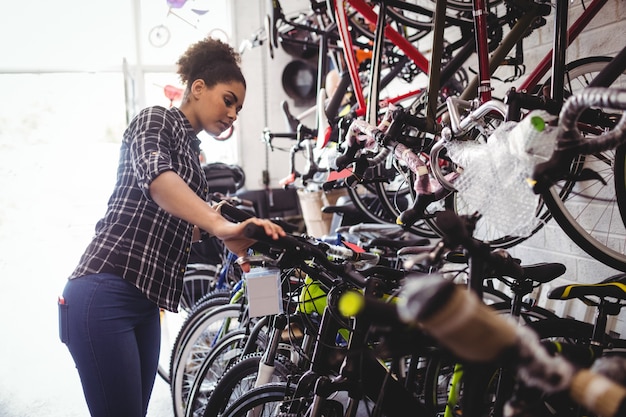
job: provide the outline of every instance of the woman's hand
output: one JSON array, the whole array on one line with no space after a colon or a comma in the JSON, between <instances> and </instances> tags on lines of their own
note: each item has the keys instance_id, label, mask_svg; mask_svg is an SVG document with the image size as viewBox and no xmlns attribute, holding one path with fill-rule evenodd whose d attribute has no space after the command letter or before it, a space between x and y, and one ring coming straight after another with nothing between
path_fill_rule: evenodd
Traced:
<instances>
[{"instance_id":1,"label":"woman's hand","mask_svg":"<svg viewBox=\"0 0 626 417\"><path fill-rule=\"evenodd\" d=\"M285 231L278 225L266 219L252 218L240 223L230 223L214 229L216 236L222 240L227 248L241 258L247 256L247 250L251 245L255 243L255 240L245 237L243 233L246 224L253 223L264 228L267 235L275 240L282 236L286 235ZM244 272L249 272L250 266L246 262L239 265Z\"/></svg>"}]
</instances>

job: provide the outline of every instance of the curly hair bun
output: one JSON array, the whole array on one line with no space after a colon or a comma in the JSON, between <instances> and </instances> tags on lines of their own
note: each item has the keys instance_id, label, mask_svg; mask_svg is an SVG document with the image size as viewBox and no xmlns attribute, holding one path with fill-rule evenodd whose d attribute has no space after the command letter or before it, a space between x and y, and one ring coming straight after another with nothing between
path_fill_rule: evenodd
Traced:
<instances>
[{"instance_id":1,"label":"curly hair bun","mask_svg":"<svg viewBox=\"0 0 626 417\"><path fill-rule=\"evenodd\" d=\"M177 72L182 82L186 84L189 84L198 79L204 80L208 87L220 82L241 81L245 86L245 81L240 68L241 56L231 46L218 39L209 37L191 45L177 61L178 68Z\"/></svg>"}]
</instances>

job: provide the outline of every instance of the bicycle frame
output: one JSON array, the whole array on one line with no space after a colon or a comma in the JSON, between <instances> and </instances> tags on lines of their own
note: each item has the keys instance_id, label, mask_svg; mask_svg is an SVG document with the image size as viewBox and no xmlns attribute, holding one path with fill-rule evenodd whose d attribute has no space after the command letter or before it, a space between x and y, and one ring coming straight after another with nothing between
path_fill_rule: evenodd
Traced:
<instances>
[{"instance_id":1,"label":"bicycle frame","mask_svg":"<svg viewBox=\"0 0 626 417\"><path fill-rule=\"evenodd\" d=\"M441 84L440 65L433 65L433 61L440 63L443 50L443 32L445 28L445 20L446 0L437 1L434 17L432 61L430 61L389 24L383 26L380 22L384 21L384 16L387 5L394 5L400 8L407 7L400 2L385 2L379 6L379 14L363 0L346 0L342 2L335 2L335 12L339 34L344 47L344 55L355 93L358 106L357 116L366 115L366 120L374 125L378 108L372 100L367 104L359 79L358 66L355 54L350 52L354 47L348 26L348 18L345 3L349 4L371 24L376 26L376 38L373 55L373 66L380 60L381 37L385 36L405 54L420 70L429 75L429 84L428 91L438 91ZM466 89L460 98L467 99L473 97L479 92L481 103L491 99L491 75L502 62L504 57L522 37L529 26L541 13L538 6L535 6L520 18L512 30L507 35L491 60L488 56L487 35L487 18L486 1L476 0L475 9L477 10L475 24L478 42L480 88L476 88L479 80L475 79ZM428 130L434 130L434 113L437 107L435 94L429 94L429 99L427 119L431 120ZM373 67L369 97L378 97L378 69ZM424 89L416 89L397 97L386 100L385 102L394 103L422 93ZM455 62L452 72L462 65L465 59L460 62ZM470 55L465 50L461 55L466 58Z\"/></svg>"},{"instance_id":2,"label":"bicycle frame","mask_svg":"<svg viewBox=\"0 0 626 417\"><path fill-rule=\"evenodd\" d=\"M354 47L348 26L348 18L345 4L349 4L371 24L384 31L384 36L396 45L421 70L430 76L428 91L437 91L441 83L438 71L441 65L431 65L441 59L443 28L444 30L446 0L438 0L434 16L433 57L431 62L398 32L387 23L383 28L380 23L387 5L403 7L402 2L386 1L381 5L379 14L363 0L346 0L335 2L335 13L340 37L344 47L344 55L354 90L358 106L357 116L366 115L367 103L359 80L358 65L355 54L350 52ZM491 76L498 66L505 60L506 56L525 35L527 30L537 18L548 14L548 10L540 4L530 2L531 7L518 20L489 58L487 42L487 4L485 0L474 0L474 9L479 69L478 73L458 99L466 101L478 96L480 104L488 102L492 97ZM548 72L553 67L552 81L561 84L552 87L553 97L556 100L563 89L562 78L556 75L564 73L564 51L577 37L607 2L607 0L593 0L574 23L567 30L567 1L558 0L555 21L555 47L546 55L518 88L520 90L528 90L534 88ZM394 103L422 93L424 89L415 89L394 98L387 99L386 103ZM429 99L427 119L433 120L436 107L436 95L430 94ZM375 106L370 102L366 120L375 125ZM378 97L377 81L374 77L370 82L370 97ZM376 77L377 71L373 68L371 76ZM375 50L372 55L378 55ZM557 53L557 58L552 57Z\"/></svg>"},{"instance_id":3,"label":"bicycle frame","mask_svg":"<svg viewBox=\"0 0 626 417\"><path fill-rule=\"evenodd\" d=\"M358 105L362 115L367 106L359 78L356 56L348 51L354 51L354 46L348 25L349 25L347 11L342 2L336 0L334 13L337 18L337 24L341 40L344 46L344 54L352 83L355 88L355 94ZM419 69L428 74L429 70L429 62L425 56L420 53L416 48L394 29L390 25L386 24L383 28L385 35L396 45L416 64ZM354 8L371 24L376 25L378 32L382 26L379 22L384 21L384 16L385 4L381 5L381 10L384 12L382 17L376 14L373 7L367 5L364 0L345 0ZM375 121L376 115L369 111L367 121ZM373 65L381 64L377 58L377 52L374 52ZM418 90L404 95L406 97L410 97L417 94L423 90ZM370 91L370 97L378 97L377 90ZM373 78L370 82L370 86L374 86L379 81Z\"/></svg>"}]
</instances>

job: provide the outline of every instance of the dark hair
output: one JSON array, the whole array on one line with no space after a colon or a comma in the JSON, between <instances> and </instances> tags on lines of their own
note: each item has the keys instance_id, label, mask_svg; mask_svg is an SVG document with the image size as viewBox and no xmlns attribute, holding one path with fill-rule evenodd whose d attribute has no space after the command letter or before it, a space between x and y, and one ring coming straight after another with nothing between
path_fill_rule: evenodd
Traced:
<instances>
[{"instance_id":1,"label":"dark hair","mask_svg":"<svg viewBox=\"0 0 626 417\"><path fill-rule=\"evenodd\" d=\"M190 46L177 62L178 68L177 72L182 82L187 85L187 89L196 79L202 79L208 88L220 83L237 81L246 86L245 79L240 68L240 55L229 45L217 39L209 37Z\"/></svg>"}]
</instances>

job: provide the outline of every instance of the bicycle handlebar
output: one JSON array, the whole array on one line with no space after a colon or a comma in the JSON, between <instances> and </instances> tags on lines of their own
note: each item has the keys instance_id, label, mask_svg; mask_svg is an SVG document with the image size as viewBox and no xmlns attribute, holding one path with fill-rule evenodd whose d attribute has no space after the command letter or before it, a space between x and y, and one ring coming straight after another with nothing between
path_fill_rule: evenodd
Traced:
<instances>
[{"instance_id":1,"label":"bicycle handlebar","mask_svg":"<svg viewBox=\"0 0 626 417\"><path fill-rule=\"evenodd\" d=\"M617 125L610 131L592 140L585 140L578 129L576 124L583 111L590 107L599 107L620 110L626 110L626 89L599 88L587 88L581 93L570 97L566 102L559 116L558 144L557 149L566 149L570 147L574 147L578 150L582 149L587 153L592 153L598 150L603 150L607 147L617 146L626 136L626 115L623 115Z\"/></svg>"},{"instance_id":2,"label":"bicycle handlebar","mask_svg":"<svg viewBox=\"0 0 626 417\"><path fill-rule=\"evenodd\" d=\"M412 286L405 288L405 297L400 298L398 305L399 316L406 322L418 322L424 329L461 358L474 361L494 361L505 357L512 360L516 364L519 376L527 385L537 387L550 394L563 391L567 391L572 399L596 414L609 417L621 415L626 409L626 388L601 375L585 370L578 370L570 363L558 356L552 357L541 344L536 334L524 326L517 326L496 313L478 299L475 294L464 290L448 281L441 280L429 282L425 280L412 281ZM437 299L437 304L423 295L426 291L433 299Z\"/></svg>"},{"instance_id":3,"label":"bicycle handlebar","mask_svg":"<svg viewBox=\"0 0 626 417\"><path fill-rule=\"evenodd\" d=\"M528 386L538 388L549 394L567 392L574 401L596 414L608 417L621 416L626 410L626 388L603 376L585 369L579 370L561 356L551 356L539 340L538 336L525 326L520 326L498 314L485 304L473 293L437 275L414 278L408 277L396 304L386 303L378 299L361 297L357 303L352 302L357 296L355 292L347 293L340 300L340 308L345 315L347 305L359 305L349 315L368 317L378 323L386 323L391 326L397 326L401 323L416 325L460 358L473 362L494 362L504 359L516 368L518 377Z\"/></svg>"},{"instance_id":4,"label":"bicycle handlebar","mask_svg":"<svg viewBox=\"0 0 626 417\"><path fill-rule=\"evenodd\" d=\"M534 184L533 191L537 194L544 192L555 182L566 175L571 161L578 154L591 154L614 148L626 141L626 113L624 113L615 127L611 130L593 138L587 138L583 137L577 126L578 119L585 110L591 107L598 107L619 110L626 110L626 89L593 87L585 89L580 93L569 98L564 105L559 116L559 126L557 132L557 142L555 150L549 160L536 166L533 175Z\"/></svg>"},{"instance_id":5,"label":"bicycle handlebar","mask_svg":"<svg viewBox=\"0 0 626 417\"><path fill-rule=\"evenodd\" d=\"M251 223L244 228L244 236L254 239L268 246L274 247L286 252L288 257L295 262L302 260L313 258L318 265L338 275L358 287L363 288L366 282L364 276L354 269L354 267L349 262L353 262L377 259L377 255L366 253L357 253L349 249L319 241L313 243L304 237L298 237L291 235L282 236L275 240L268 236L265 232L263 228L255 224ZM328 259L329 255L334 256L349 261L347 263L337 264Z\"/></svg>"}]
</instances>

